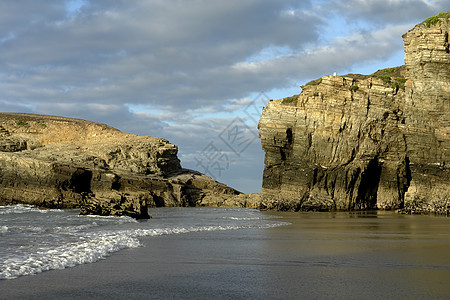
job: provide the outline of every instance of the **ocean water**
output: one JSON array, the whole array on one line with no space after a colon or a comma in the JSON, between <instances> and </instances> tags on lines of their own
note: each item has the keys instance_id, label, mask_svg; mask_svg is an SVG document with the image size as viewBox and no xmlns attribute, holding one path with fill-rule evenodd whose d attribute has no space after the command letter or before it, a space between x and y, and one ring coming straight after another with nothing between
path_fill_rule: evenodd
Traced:
<instances>
[{"instance_id":1,"label":"ocean water","mask_svg":"<svg viewBox=\"0 0 450 300\"><path fill-rule=\"evenodd\" d=\"M257 299L450 299L450 217L411 216L382 211L310 213L264 212L252 209L232 208L161 208L149 209L153 219L140 221L125 217L79 216L77 210L41 210L25 205L0 207L0 299Z\"/></svg>"},{"instance_id":2,"label":"ocean water","mask_svg":"<svg viewBox=\"0 0 450 300\"><path fill-rule=\"evenodd\" d=\"M46 271L74 267L82 264L93 263L106 258L123 249L141 247L143 245L140 239L144 237L167 235L177 235L195 232L208 232L258 228L271 228L289 224L274 217L252 209L228 208L166 208L156 209L151 212L153 219L139 221L129 217L80 216L78 210L39 209L32 206L22 204L11 206L0 206L0 279L13 279L23 276L32 275Z\"/></svg>"}]
</instances>

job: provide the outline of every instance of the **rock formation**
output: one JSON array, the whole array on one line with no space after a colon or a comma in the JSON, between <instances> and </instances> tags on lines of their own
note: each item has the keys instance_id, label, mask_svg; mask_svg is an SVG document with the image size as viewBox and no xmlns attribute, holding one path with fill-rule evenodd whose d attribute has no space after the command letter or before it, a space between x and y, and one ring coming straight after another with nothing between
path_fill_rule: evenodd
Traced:
<instances>
[{"instance_id":1,"label":"rock formation","mask_svg":"<svg viewBox=\"0 0 450 300\"><path fill-rule=\"evenodd\" d=\"M102 124L75 119L29 114L0 113L0 204L25 203L48 208L81 208L81 214L117 215L126 215L138 218L148 218L147 206L175 206L222 205L228 198L241 193L198 172L182 169L177 154L178 147L161 138L132 135Z\"/></svg>"},{"instance_id":2,"label":"rock formation","mask_svg":"<svg viewBox=\"0 0 450 300\"><path fill-rule=\"evenodd\" d=\"M450 213L450 172L449 168L450 146L449 110L450 106L450 62L449 39L450 24L447 13L429 19L404 35L405 49L405 66L382 70L371 75L325 76L304 86L301 94L283 99L272 101L264 108L259 124L261 143L266 154L262 194L244 195L198 172L181 168L177 155L177 147L160 138L139 136L121 132L106 125L76 119L26 114L0 113L0 204L26 203L49 208L81 208L81 214L124 215L148 219L147 206L228 206L255 207L283 210L340 210L397 209L409 213Z\"/></svg>"},{"instance_id":3,"label":"rock formation","mask_svg":"<svg viewBox=\"0 0 450 300\"><path fill-rule=\"evenodd\" d=\"M450 66L449 37L450 25L447 17L443 14L432 22L425 22L418 25L403 36L405 47L405 66L384 70L369 76L356 75L338 76L326 76L302 87L302 93L293 97L272 101L264 108L259 124L260 137L265 156L265 166L263 181L262 207L283 210L331 210L400 209L409 213L429 212L446 214L450 213L450 173L449 169L450 147L449 105L450 99Z\"/></svg>"}]
</instances>

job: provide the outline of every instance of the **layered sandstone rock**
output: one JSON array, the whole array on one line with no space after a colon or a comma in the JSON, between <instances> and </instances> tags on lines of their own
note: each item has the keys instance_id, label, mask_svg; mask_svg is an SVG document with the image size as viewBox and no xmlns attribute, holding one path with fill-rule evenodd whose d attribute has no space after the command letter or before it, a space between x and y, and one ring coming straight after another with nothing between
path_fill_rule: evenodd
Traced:
<instances>
[{"instance_id":1,"label":"layered sandstone rock","mask_svg":"<svg viewBox=\"0 0 450 300\"><path fill-rule=\"evenodd\" d=\"M403 36L405 43L405 66L384 71L384 75L364 76L359 75L337 76L325 76L312 84L304 86L300 95L270 102L264 109L259 125L262 147L266 153L264 174L262 207L286 210L343 210L366 209L402 209L408 212L425 212L448 213L450 208L450 173L448 165L450 144L449 106L450 96L450 60L448 34L450 26L443 18L440 23L428 27L424 24L420 24Z\"/></svg>"},{"instance_id":2,"label":"layered sandstone rock","mask_svg":"<svg viewBox=\"0 0 450 300\"><path fill-rule=\"evenodd\" d=\"M240 193L198 172L182 169L177 154L177 147L160 138L140 136L125 133L105 125L82 120L38 115L0 113L0 204L26 203L49 208L73 208L80 207L82 214L117 215L126 215L138 218L148 218L147 206L189 206L202 205L202 201L218 205L223 202L223 198Z\"/></svg>"},{"instance_id":3,"label":"layered sandstone rock","mask_svg":"<svg viewBox=\"0 0 450 300\"><path fill-rule=\"evenodd\" d=\"M434 211L449 214L450 210L450 173L449 169L450 151L450 61L449 38L450 26L447 12L447 17L443 17L435 25L427 26L423 24L418 25L403 36L405 44L405 63L407 67L407 73L408 81L406 87L406 96L404 100L404 106L405 116L407 121L403 129L408 147L406 152L411 161L411 171L413 175L410 186L405 195L404 204L404 209L411 212Z\"/></svg>"}]
</instances>

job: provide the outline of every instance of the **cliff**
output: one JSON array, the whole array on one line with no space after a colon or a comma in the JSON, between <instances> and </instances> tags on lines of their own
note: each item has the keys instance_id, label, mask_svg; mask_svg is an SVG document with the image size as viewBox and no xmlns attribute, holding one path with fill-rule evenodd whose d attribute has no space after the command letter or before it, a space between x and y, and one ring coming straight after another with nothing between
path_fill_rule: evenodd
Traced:
<instances>
[{"instance_id":1,"label":"cliff","mask_svg":"<svg viewBox=\"0 0 450 300\"><path fill-rule=\"evenodd\" d=\"M263 191L261 207L284 210L335 210L398 209L410 213L431 213L450 214L450 174L448 162L450 155L449 118L450 84L449 22L444 13L430 22L424 22L403 35L405 47L405 66L380 71L370 76L355 75L337 76L326 76L302 87L302 93L293 97L272 101L264 108L259 124L259 130L262 146L265 153L265 168L263 178Z\"/></svg>"},{"instance_id":2,"label":"cliff","mask_svg":"<svg viewBox=\"0 0 450 300\"><path fill-rule=\"evenodd\" d=\"M132 135L102 124L82 120L40 115L7 113L0 113L0 204L25 203L47 208L81 208L81 214L118 215L126 215L138 218L148 218L147 206L170 206L222 205L228 198L241 193L198 172L182 169L177 154L178 148L162 138Z\"/></svg>"}]
</instances>

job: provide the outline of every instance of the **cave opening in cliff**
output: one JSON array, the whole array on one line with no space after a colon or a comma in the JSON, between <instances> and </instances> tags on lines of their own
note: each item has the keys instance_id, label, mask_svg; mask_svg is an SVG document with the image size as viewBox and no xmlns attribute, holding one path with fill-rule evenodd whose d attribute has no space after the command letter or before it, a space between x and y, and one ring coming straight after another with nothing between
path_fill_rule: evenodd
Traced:
<instances>
[{"instance_id":1,"label":"cave opening in cliff","mask_svg":"<svg viewBox=\"0 0 450 300\"><path fill-rule=\"evenodd\" d=\"M286 161L286 155L285 151L281 148L280 149L280 153L281 161Z\"/></svg>"},{"instance_id":2,"label":"cave opening in cliff","mask_svg":"<svg viewBox=\"0 0 450 300\"><path fill-rule=\"evenodd\" d=\"M74 192L79 193L91 193L91 187L92 173L91 171L79 168L72 175L70 182L70 187Z\"/></svg>"},{"instance_id":3,"label":"cave opening in cliff","mask_svg":"<svg viewBox=\"0 0 450 300\"><path fill-rule=\"evenodd\" d=\"M357 209L375 209L377 202L377 192L380 180L382 168L381 164L378 159L378 156L370 160L366 168L361 175L361 179L355 204Z\"/></svg>"},{"instance_id":4,"label":"cave opening in cliff","mask_svg":"<svg viewBox=\"0 0 450 300\"><path fill-rule=\"evenodd\" d=\"M292 130L291 128L287 128L286 132L286 136L287 142L290 146L291 145L293 141L293 135Z\"/></svg>"}]
</instances>

